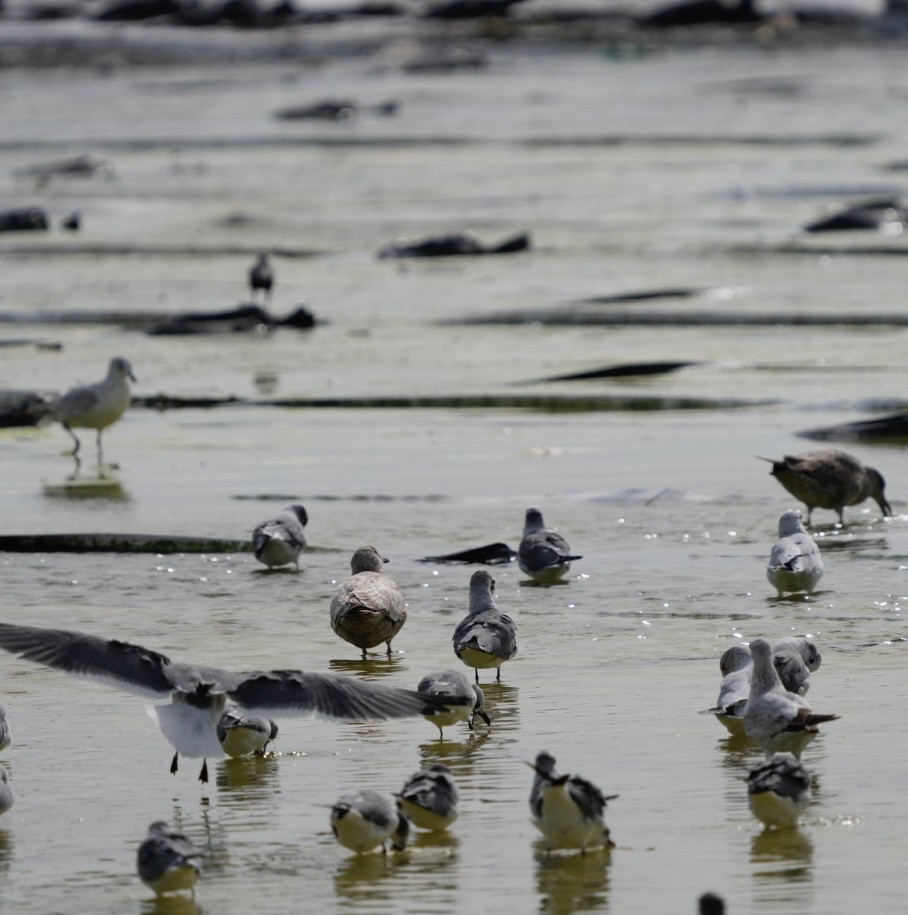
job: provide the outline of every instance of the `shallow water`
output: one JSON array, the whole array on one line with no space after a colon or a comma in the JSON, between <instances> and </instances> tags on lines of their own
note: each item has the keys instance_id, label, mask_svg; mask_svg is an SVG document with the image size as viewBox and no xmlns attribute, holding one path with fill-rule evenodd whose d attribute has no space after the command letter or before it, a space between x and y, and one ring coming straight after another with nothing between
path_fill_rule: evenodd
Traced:
<instances>
[{"instance_id":1,"label":"shallow water","mask_svg":"<svg viewBox=\"0 0 908 915\"><path fill-rule=\"evenodd\" d=\"M2 554L5 619L120 636L180 658L232 668L299 667L368 676L413 687L425 672L456 664L449 637L465 609L470 568L420 563L419 558L503 539L516 548L525 507L536 503L582 556L565 587L529 588L516 568L494 568L500 606L518 621L519 653L496 684L483 677L493 727L439 739L426 721L353 724L283 718L274 756L214 765L211 785L199 787L195 760L169 775L170 750L136 698L7 657L0 659L16 805L0 822L0 901L11 911L179 912L302 911L691 911L706 888L723 894L732 912L851 912L869 897L878 912L903 910L901 698L908 547L902 447L846 446L884 474L897 517L882 521L873 503L847 509L844 531L828 511L814 516L827 573L810 600L776 600L764 570L779 515L793 503L756 458L811 448L796 432L900 407L906 387L903 327L464 326L437 322L519 309L550 309L581 297L675 285L725 290L704 300L636 304L636 310L867 315L900 311L904 295L903 237L802 237L797 227L857 195L901 191L903 174L884 167L904 155L906 75L901 48L669 50L622 61L595 48L529 51L506 45L492 49L490 70L442 77L402 75L396 52L304 68L287 64L0 74L7 112L0 170L4 201L84 213L81 233L0 237L2 312L220 309L240 301L253 252L277 246L275 312L307 302L325 325L261 338L161 339L107 325L2 325L2 337L60 340L63 351L0 350L0 387L58 388L97 377L112 354L133 360L140 394L308 398L555 394L650 398L657 409L545 412L523 409L300 409L242 406L157 412L135 408L105 435L105 455L120 465L104 495L66 491L68 437L58 428L4 430L3 533L123 531L237 538L290 500L305 502L311 517L302 573L263 574L251 555ZM703 710L716 700L721 652L736 639L810 634L824 653L808 697L817 711L840 713L802 755L815 780L814 800L797 831L765 834L748 810L743 777L760 754L735 744ZM421 836L403 856L353 858L332 840L326 805L355 786L395 791L416 767L441 759L453 768L463 796L461 818L444 838ZM611 856L540 856L527 808L531 760L541 748L613 794L607 818L617 845ZM328 627L328 603L355 547L372 541L384 552L410 606L393 658L362 661ZM149 821L171 819L210 851L196 901L153 901L134 875L134 851ZM468 229L489 242L527 228L534 250L511 257L401 262L375 260L374 251L395 237ZM348 93L365 102L399 96L400 116L338 125L284 124L267 115L283 105ZM525 385L524 381L612 364L668 359L700 363L661 378ZM111 160L111 177L36 186L15 169L83 152ZM685 397L712 402L717 408L670 409Z\"/></svg>"}]
</instances>

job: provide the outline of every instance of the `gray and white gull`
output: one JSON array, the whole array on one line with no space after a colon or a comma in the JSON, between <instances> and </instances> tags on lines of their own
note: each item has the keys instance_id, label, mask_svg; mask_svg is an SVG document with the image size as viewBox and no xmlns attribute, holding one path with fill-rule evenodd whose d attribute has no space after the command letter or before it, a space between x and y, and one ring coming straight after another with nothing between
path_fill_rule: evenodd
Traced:
<instances>
[{"instance_id":1,"label":"gray and white gull","mask_svg":"<svg viewBox=\"0 0 908 915\"><path fill-rule=\"evenodd\" d=\"M475 670L475 682L479 682L479 669L496 668L496 680L500 681L500 666L517 653L516 626L513 620L498 609L493 593L495 581L487 571L481 570L473 573L470 580L469 614L456 626L452 641L455 654L462 662Z\"/></svg>"},{"instance_id":2,"label":"gray and white gull","mask_svg":"<svg viewBox=\"0 0 908 915\"><path fill-rule=\"evenodd\" d=\"M237 708L229 707L223 713L216 727L217 736L222 748L227 755L234 759L252 755L263 755L269 743L276 739L278 732L278 725L270 718L243 715Z\"/></svg>"},{"instance_id":3,"label":"gray and white gull","mask_svg":"<svg viewBox=\"0 0 908 915\"><path fill-rule=\"evenodd\" d=\"M438 831L446 829L458 818L459 792L450 770L445 764L436 763L415 773L406 782L397 796L400 807L414 825L421 829L429 831Z\"/></svg>"},{"instance_id":4,"label":"gray and white gull","mask_svg":"<svg viewBox=\"0 0 908 915\"><path fill-rule=\"evenodd\" d=\"M97 680L133 693L170 702L153 706L148 710L175 751L170 772L177 772L178 756L205 759L198 779L208 781L207 758L221 758L226 754L218 737L217 728L228 702L246 711L296 716L313 713L329 718L349 721L398 718L429 714L436 709L447 713L454 701L340 675L289 670L238 672L174 662L165 655L135 644L73 631L0 623L0 647L20 657L79 676Z\"/></svg>"},{"instance_id":5,"label":"gray and white gull","mask_svg":"<svg viewBox=\"0 0 908 915\"><path fill-rule=\"evenodd\" d=\"M807 807L811 799L810 774L792 754L782 753L774 755L750 771L747 778L749 805L755 816L766 825L772 827L788 827L796 825L799 816Z\"/></svg>"},{"instance_id":6,"label":"gray and white gull","mask_svg":"<svg viewBox=\"0 0 908 915\"><path fill-rule=\"evenodd\" d=\"M818 546L802 524L800 511L792 510L784 513L780 518L778 528L779 538L772 548L766 572L768 580L776 588L780 599L786 593L810 593L814 591L825 570Z\"/></svg>"},{"instance_id":7,"label":"gray and white gull","mask_svg":"<svg viewBox=\"0 0 908 915\"><path fill-rule=\"evenodd\" d=\"M272 518L262 522L255 527L252 537L255 558L270 569L293 563L299 571L299 555L307 543L304 528L308 521L306 509L300 503L288 506Z\"/></svg>"},{"instance_id":8,"label":"gray and white gull","mask_svg":"<svg viewBox=\"0 0 908 915\"><path fill-rule=\"evenodd\" d=\"M331 808L330 821L333 834L340 844L358 854L364 854L380 846L383 854L387 852L385 843L390 840L392 849L401 851L406 848L410 825L406 815L399 811L396 802L391 796L372 790L362 790L357 793L341 797Z\"/></svg>"},{"instance_id":9,"label":"gray and white gull","mask_svg":"<svg viewBox=\"0 0 908 915\"><path fill-rule=\"evenodd\" d=\"M194 893L194 887L199 871L199 863L202 853L184 834L170 829L165 821L155 821L149 827L146 836L137 849L137 869L140 879L158 895L187 891Z\"/></svg>"},{"instance_id":10,"label":"gray and white gull","mask_svg":"<svg viewBox=\"0 0 908 915\"><path fill-rule=\"evenodd\" d=\"M569 545L565 538L555 530L546 528L541 511L535 507L529 507L526 512L524 529L517 556L520 569L538 583L556 583L569 571L571 562L583 557L571 554Z\"/></svg>"},{"instance_id":11,"label":"gray and white gull","mask_svg":"<svg viewBox=\"0 0 908 915\"><path fill-rule=\"evenodd\" d=\"M484 693L477 683L472 683L466 674L461 671L449 669L428 674L421 679L417 687L417 692L422 695L429 695L443 699L456 700L459 704L452 707L450 711L432 714L426 718L438 727L440 738L443 738L443 729L460 721L467 721L469 730L473 730L475 719L477 714L487 725L491 725L491 719L484 707Z\"/></svg>"}]
</instances>

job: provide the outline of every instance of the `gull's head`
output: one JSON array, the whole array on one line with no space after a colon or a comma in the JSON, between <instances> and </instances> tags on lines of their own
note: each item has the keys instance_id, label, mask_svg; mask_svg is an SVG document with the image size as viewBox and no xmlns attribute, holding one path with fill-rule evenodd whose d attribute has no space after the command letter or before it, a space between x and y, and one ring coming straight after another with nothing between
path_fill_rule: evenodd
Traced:
<instances>
[{"instance_id":1,"label":"gull's head","mask_svg":"<svg viewBox=\"0 0 908 915\"><path fill-rule=\"evenodd\" d=\"M473 718L478 715L487 725L491 726L491 719L484 707L484 693L478 684L474 684L473 688L476 695L476 700L473 709Z\"/></svg>"},{"instance_id":2,"label":"gull's head","mask_svg":"<svg viewBox=\"0 0 908 915\"><path fill-rule=\"evenodd\" d=\"M536 530L544 527L544 523L542 514L539 508L535 507L530 507L526 510L525 521L525 530Z\"/></svg>"},{"instance_id":3,"label":"gull's head","mask_svg":"<svg viewBox=\"0 0 908 915\"><path fill-rule=\"evenodd\" d=\"M136 381L131 364L125 357L116 357L110 360L108 374L113 377L118 377L129 378L135 383Z\"/></svg>"},{"instance_id":4,"label":"gull's head","mask_svg":"<svg viewBox=\"0 0 908 915\"><path fill-rule=\"evenodd\" d=\"M555 767L556 761L552 755L546 751L541 751L537 756L534 763L526 763L532 768L542 777L551 780L557 778Z\"/></svg>"},{"instance_id":5,"label":"gull's head","mask_svg":"<svg viewBox=\"0 0 908 915\"><path fill-rule=\"evenodd\" d=\"M802 522L802 516L800 510L791 510L786 512L780 517L778 529L780 537L789 536L796 533L807 533Z\"/></svg>"},{"instance_id":6,"label":"gull's head","mask_svg":"<svg viewBox=\"0 0 908 915\"><path fill-rule=\"evenodd\" d=\"M383 566L388 560L382 556L374 546L365 546L357 549L354 553L351 559L351 570L353 574L366 571L378 572L382 571Z\"/></svg>"},{"instance_id":7,"label":"gull's head","mask_svg":"<svg viewBox=\"0 0 908 915\"><path fill-rule=\"evenodd\" d=\"M295 514L301 525L306 526L308 522L308 515L304 506L300 504L294 504L287 507L287 511Z\"/></svg>"},{"instance_id":8,"label":"gull's head","mask_svg":"<svg viewBox=\"0 0 908 915\"><path fill-rule=\"evenodd\" d=\"M490 573L484 570L480 570L473 573L470 580L470 587L471 591L476 590L487 590L491 593L494 593L495 582Z\"/></svg>"},{"instance_id":9,"label":"gull's head","mask_svg":"<svg viewBox=\"0 0 908 915\"><path fill-rule=\"evenodd\" d=\"M728 675L729 673L743 669L752 663L752 657L749 649L743 645L733 645L724 652L720 659L720 671L723 677Z\"/></svg>"}]
</instances>

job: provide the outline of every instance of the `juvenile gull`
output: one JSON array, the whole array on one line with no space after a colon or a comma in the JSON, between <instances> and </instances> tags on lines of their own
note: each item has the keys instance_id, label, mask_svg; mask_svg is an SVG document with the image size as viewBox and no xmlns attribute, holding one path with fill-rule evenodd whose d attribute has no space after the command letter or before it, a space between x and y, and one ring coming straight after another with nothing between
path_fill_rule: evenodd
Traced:
<instances>
[{"instance_id":1,"label":"juvenile gull","mask_svg":"<svg viewBox=\"0 0 908 915\"><path fill-rule=\"evenodd\" d=\"M157 894L161 895L189 890L194 894L194 888L199 869L198 861L203 853L183 834L170 829L165 821L155 821L149 827L146 837L139 846L137 854L137 868L140 879Z\"/></svg>"},{"instance_id":2,"label":"juvenile gull","mask_svg":"<svg viewBox=\"0 0 908 915\"><path fill-rule=\"evenodd\" d=\"M749 805L755 816L767 826L793 826L802 812L807 808L811 798L810 775L794 756L787 754L776 754L751 770L747 778Z\"/></svg>"},{"instance_id":3,"label":"juvenile gull","mask_svg":"<svg viewBox=\"0 0 908 915\"><path fill-rule=\"evenodd\" d=\"M536 772L529 799L532 821L543 834L546 848L580 848L584 855L588 848L614 847L603 817L607 801L615 799L618 795L603 796L599 788L579 776L558 774L555 768L555 757L544 751L538 754L534 764L527 763Z\"/></svg>"},{"instance_id":4,"label":"juvenile gull","mask_svg":"<svg viewBox=\"0 0 908 915\"><path fill-rule=\"evenodd\" d=\"M224 752L233 759L255 754L263 755L268 744L277 738L278 728L276 722L267 718L242 715L236 708L227 708L223 713L216 727L218 739Z\"/></svg>"},{"instance_id":5,"label":"juvenile gull","mask_svg":"<svg viewBox=\"0 0 908 915\"><path fill-rule=\"evenodd\" d=\"M90 385L74 387L52 401L49 406L49 414L62 424L74 441L74 448L71 454L77 459L81 444L72 427L97 429L97 452L98 464L102 462L102 431L120 418L130 404L130 389L126 379L135 380L130 362L121 356L110 360L107 376L101 381Z\"/></svg>"},{"instance_id":6,"label":"juvenile gull","mask_svg":"<svg viewBox=\"0 0 908 915\"><path fill-rule=\"evenodd\" d=\"M458 818L459 792L449 768L443 764L437 763L413 774L405 783L397 797L402 810L416 827L430 831L437 831L446 829Z\"/></svg>"},{"instance_id":7,"label":"juvenile gull","mask_svg":"<svg viewBox=\"0 0 908 915\"><path fill-rule=\"evenodd\" d=\"M743 714L745 734L762 746L768 758L776 750L792 750L797 756L806 743L818 730L818 724L837 719L839 715L829 714L815 714L803 696L785 689L774 666L771 646L765 639L757 639L749 643L753 662L750 692Z\"/></svg>"},{"instance_id":8,"label":"juvenile gull","mask_svg":"<svg viewBox=\"0 0 908 915\"><path fill-rule=\"evenodd\" d=\"M14 798L12 787L8 771L4 766L0 765L0 815L6 812L13 806Z\"/></svg>"},{"instance_id":9,"label":"juvenile gull","mask_svg":"<svg viewBox=\"0 0 908 915\"><path fill-rule=\"evenodd\" d=\"M373 790L362 790L355 794L342 797L331 808L330 821L332 832L340 844L358 854L362 854L381 846L382 854L386 853L385 841L390 840L392 849L400 851L406 848L409 831L409 822L406 816L400 812L391 797Z\"/></svg>"},{"instance_id":10,"label":"juvenile gull","mask_svg":"<svg viewBox=\"0 0 908 915\"><path fill-rule=\"evenodd\" d=\"M438 727L440 738L443 738L443 727L450 726L460 721L466 720L471 731L473 730L475 718L477 714L487 725L491 725L491 720L484 707L484 694L478 684L471 683L467 675L461 671L451 669L428 674L421 679L417 687L417 692L422 695L427 695L454 700L460 703L447 712L430 715L426 718Z\"/></svg>"},{"instance_id":11,"label":"juvenile gull","mask_svg":"<svg viewBox=\"0 0 908 915\"><path fill-rule=\"evenodd\" d=\"M2 705L0 705L0 752L6 749L11 743L11 730L6 717L5 711Z\"/></svg>"},{"instance_id":12,"label":"juvenile gull","mask_svg":"<svg viewBox=\"0 0 908 915\"><path fill-rule=\"evenodd\" d=\"M831 449L805 453L797 456L786 455L779 461L763 458L773 464L771 473L787 491L805 503L808 509L807 524L810 525L812 512L815 507L835 510L838 514L840 523L844 525L843 511L845 506L856 505L871 497L876 501L884 515L892 515L892 509L884 495L885 480L877 470L864 466L860 460L840 450Z\"/></svg>"},{"instance_id":13,"label":"juvenile gull","mask_svg":"<svg viewBox=\"0 0 908 915\"><path fill-rule=\"evenodd\" d=\"M780 518L778 527L779 538L772 548L766 573L769 581L777 589L780 599L786 593L813 592L823 574L824 567L818 546L802 524L800 511L786 511Z\"/></svg>"},{"instance_id":14,"label":"juvenile gull","mask_svg":"<svg viewBox=\"0 0 908 915\"><path fill-rule=\"evenodd\" d=\"M253 297L257 297L260 290L266 300L270 300L271 293L274 283L274 275L266 253L259 253L249 272L248 276L250 289Z\"/></svg>"},{"instance_id":15,"label":"juvenile gull","mask_svg":"<svg viewBox=\"0 0 908 915\"><path fill-rule=\"evenodd\" d=\"M557 531L546 529L541 512L537 507L527 508L523 533L518 550L518 563L521 570L535 581L543 583L554 583L561 579L570 568L571 561L583 558L578 555L571 555L569 543Z\"/></svg>"},{"instance_id":16,"label":"juvenile gull","mask_svg":"<svg viewBox=\"0 0 908 915\"><path fill-rule=\"evenodd\" d=\"M299 556L306 543L304 528L308 521L306 509L301 504L293 504L285 508L274 517L257 525L253 532L252 539L255 558L269 567L269 569L293 563L299 571Z\"/></svg>"},{"instance_id":17,"label":"juvenile gull","mask_svg":"<svg viewBox=\"0 0 908 915\"><path fill-rule=\"evenodd\" d=\"M17 656L79 676L96 679L141 696L171 700L169 704L155 705L148 710L175 751L170 772L177 772L179 754L191 758L220 758L225 755L216 730L228 700L240 708L252 712L300 716L313 713L332 719L351 720L388 719L430 714L432 708L447 712L456 700L444 700L412 691L337 675L288 670L233 672L216 668L172 662L167 656L135 644L71 631L0 623L0 646ZM199 780L208 781L207 762L203 762Z\"/></svg>"},{"instance_id":18,"label":"juvenile gull","mask_svg":"<svg viewBox=\"0 0 908 915\"><path fill-rule=\"evenodd\" d=\"M362 658L366 659L366 650L384 642L387 646L387 654L391 655L391 641L404 625L407 615L403 597L395 582L381 570L386 561L373 546L356 549L351 560L351 576L339 585L331 601L330 610L331 627L338 636L362 650Z\"/></svg>"},{"instance_id":19,"label":"juvenile gull","mask_svg":"<svg viewBox=\"0 0 908 915\"><path fill-rule=\"evenodd\" d=\"M516 626L511 618L498 610L493 594L495 583L488 571L481 570L473 573L470 580L469 613L457 626L453 636L454 652L461 661L475 670L475 683L479 682L479 669L496 668L496 680L500 681L500 665L517 654Z\"/></svg>"}]
</instances>

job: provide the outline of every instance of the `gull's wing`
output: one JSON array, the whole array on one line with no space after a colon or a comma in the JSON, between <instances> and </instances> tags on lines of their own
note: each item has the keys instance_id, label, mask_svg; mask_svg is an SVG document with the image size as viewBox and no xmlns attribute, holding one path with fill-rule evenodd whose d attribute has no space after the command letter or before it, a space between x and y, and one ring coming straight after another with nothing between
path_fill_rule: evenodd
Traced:
<instances>
[{"instance_id":1,"label":"gull's wing","mask_svg":"<svg viewBox=\"0 0 908 915\"><path fill-rule=\"evenodd\" d=\"M146 648L117 640L109 640L78 632L0 623L0 647L20 657L79 676L95 679L140 695L158 698L171 694L173 688L166 671L171 661L164 655Z\"/></svg>"},{"instance_id":2,"label":"gull's wing","mask_svg":"<svg viewBox=\"0 0 908 915\"><path fill-rule=\"evenodd\" d=\"M314 713L330 718L350 720L387 719L431 714L459 705L473 704L474 698L460 699L422 695L416 692L338 675L310 673L294 670L275 670L247 674L237 685L227 691L229 698L238 705L251 711L290 715L302 715Z\"/></svg>"},{"instance_id":3,"label":"gull's wing","mask_svg":"<svg viewBox=\"0 0 908 915\"><path fill-rule=\"evenodd\" d=\"M73 388L51 403L51 411L54 416L62 420L67 420L79 416L92 410L97 406L99 399L97 392L90 386Z\"/></svg>"}]
</instances>

